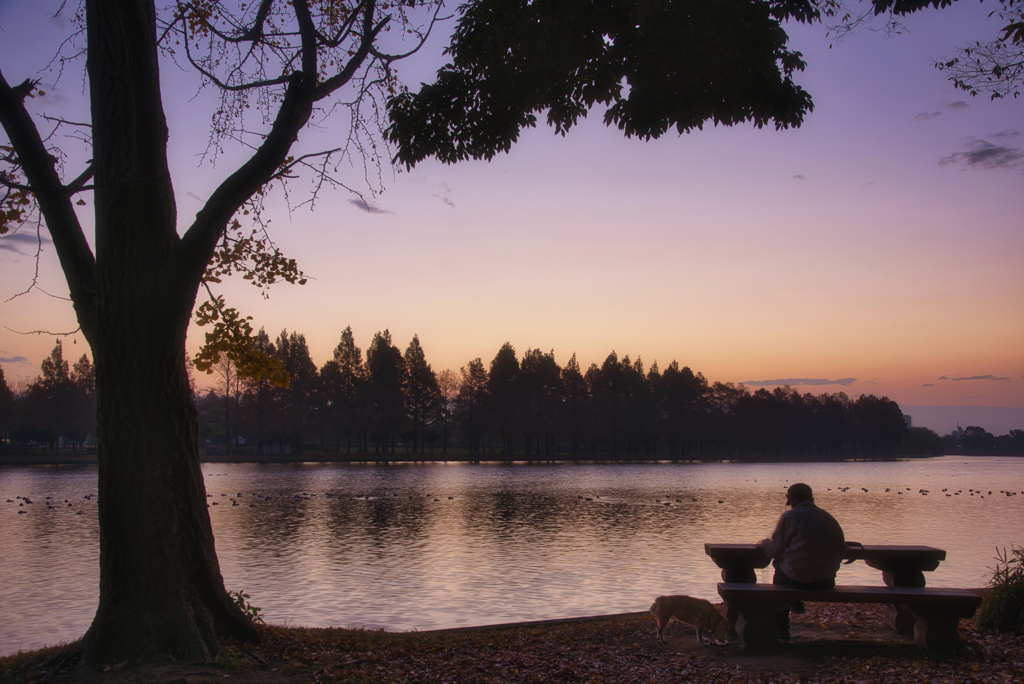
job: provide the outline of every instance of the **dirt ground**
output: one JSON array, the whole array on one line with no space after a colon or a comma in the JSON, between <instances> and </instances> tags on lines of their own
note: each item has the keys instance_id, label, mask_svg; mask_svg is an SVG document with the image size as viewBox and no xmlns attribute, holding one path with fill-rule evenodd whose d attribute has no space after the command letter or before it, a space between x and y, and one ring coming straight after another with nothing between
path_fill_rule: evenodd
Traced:
<instances>
[{"instance_id":1,"label":"dirt ground","mask_svg":"<svg viewBox=\"0 0 1024 684\"><path fill-rule=\"evenodd\" d=\"M953 654L926 655L909 639L886 630L882 623L883 606L870 605L808 604L808 614L793 617L793 641L774 654L747 655L739 646L707 647L698 644L692 627L675 621L666 631L667 644L663 646L655 638L653 617L641 613L610 618L512 627L412 633L335 629L265 628L260 645L226 644L216 663L113 664L92 678L100 684L195 684L249 682L254 684L432 682L613 682L617 684L682 682L823 683L959 682L975 684L1024 681L1024 637L978 633L970 619L961 622L962 648ZM76 644L0 659L0 683L60 682L76 680Z\"/></svg>"}]
</instances>

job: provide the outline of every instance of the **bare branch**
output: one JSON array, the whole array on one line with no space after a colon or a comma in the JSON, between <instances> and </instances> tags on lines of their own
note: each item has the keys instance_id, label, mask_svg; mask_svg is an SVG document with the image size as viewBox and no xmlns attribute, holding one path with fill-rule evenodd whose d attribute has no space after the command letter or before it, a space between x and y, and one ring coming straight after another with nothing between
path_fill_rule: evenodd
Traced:
<instances>
[{"instance_id":1,"label":"bare branch","mask_svg":"<svg viewBox=\"0 0 1024 684\"><path fill-rule=\"evenodd\" d=\"M73 194L85 189L86 189L85 183L90 179L91 179L94 173L94 167L90 160L89 166L75 179L65 187L68 193Z\"/></svg>"},{"instance_id":2,"label":"bare branch","mask_svg":"<svg viewBox=\"0 0 1024 684\"><path fill-rule=\"evenodd\" d=\"M335 48L340 45L358 20L361 11L363 7L363 2L355 6L344 23L338 28L333 37L329 38L325 36L318 31L317 36L324 47L331 48Z\"/></svg>"},{"instance_id":3,"label":"bare branch","mask_svg":"<svg viewBox=\"0 0 1024 684\"><path fill-rule=\"evenodd\" d=\"M5 325L4 328L13 333L21 335L36 335L65 336L69 336L77 333L82 330L81 326L69 332L56 332L45 330L23 331L17 331Z\"/></svg>"},{"instance_id":4,"label":"bare branch","mask_svg":"<svg viewBox=\"0 0 1024 684\"><path fill-rule=\"evenodd\" d=\"M187 35L183 42L185 46L186 57L191 65L203 76L219 88L226 91L238 92L287 83L290 77L286 74L270 79L259 80L236 85L232 85L225 82L216 76L213 72L206 69L195 59L192 56Z\"/></svg>"},{"instance_id":5,"label":"bare branch","mask_svg":"<svg viewBox=\"0 0 1024 684\"><path fill-rule=\"evenodd\" d=\"M58 176L55 159L48 151L35 125L20 99L0 72L0 124L5 130L44 219L47 225L68 284L79 322L84 326L87 338L91 336L96 313L96 291L95 260L67 192Z\"/></svg>"},{"instance_id":6,"label":"bare branch","mask_svg":"<svg viewBox=\"0 0 1024 684\"><path fill-rule=\"evenodd\" d=\"M76 122L70 121L59 117L55 117L44 114L39 115L45 120L59 124L83 127L92 128L92 123Z\"/></svg>"},{"instance_id":7,"label":"bare branch","mask_svg":"<svg viewBox=\"0 0 1024 684\"><path fill-rule=\"evenodd\" d=\"M15 97L21 102L29 95L39 82L37 79L27 79L20 84L12 88L12 91Z\"/></svg>"},{"instance_id":8,"label":"bare branch","mask_svg":"<svg viewBox=\"0 0 1024 684\"><path fill-rule=\"evenodd\" d=\"M363 34L359 48L343 69L339 73L323 82L314 92L314 100L319 101L329 96L338 89L348 83L367 57L374 41L390 20L390 17L385 17L374 27L373 22L372 3L364 15Z\"/></svg>"},{"instance_id":9,"label":"bare branch","mask_svg":"<svg viewBox=\"0 0 1024 684\"><path fill-rule=\"evenodd\" d=\"M389 64L395 61L399 61L410 57L419 52L426 42L437 23L451 18L455 15L449 15L443 18L438 16L443 6L439 4L435 10L434 15L429 23L425 32L421 31L415 32L419 40L415 47L406 53L389 54L381 52L371 47L371 54L375 57Z\"/></svg>"},{"instance_id":10,"label":"bare branch","mask_svg":"<svg viewBox=\"0 0 1024 684\"><path fill-rule=\"evenodd\" d=\"M4 303L8 303L13 300L19 297L27 294L37 287L39 275L39 267L42 250L41 221L41 217L38 217L36 227L37 247L34 259L34 273L31 281L28 287L23 291L15 294L8 298Z\"/></svg>"}]
</instances>

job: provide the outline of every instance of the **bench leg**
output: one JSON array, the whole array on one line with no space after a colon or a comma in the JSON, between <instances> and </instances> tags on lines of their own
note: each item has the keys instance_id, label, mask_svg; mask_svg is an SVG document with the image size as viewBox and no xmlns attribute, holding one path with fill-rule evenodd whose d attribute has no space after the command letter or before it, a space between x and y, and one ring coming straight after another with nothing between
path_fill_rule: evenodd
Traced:
<instances>
[{"instance_id":1,"label":"bench leg","mask_svg":"<svg viewBox=\"0 0 1024 684\"><path fill-rule=\"evenodd\" d=\"M775 622L775 612L788 608L790 603L770 602L729 602L729 613L735 612L737 618L735 624L736 631L745 650L758 652L778 650L779 646L778 634Z\"/></svg>"},{"instance_id":2,"label":"bench leg","mask_svg":"<svg viewBox=\"0 0 1024 684\"><path fill-rule=\"evenodd\" d=\"M730 583L750 583L752 584L757 582L757 577L756 570L753 568L745 567L731 567L722 569L721 575L723 582Z\"/></svg>"},{"instance_id":3,"label":"bench leg","mask_svg":"<svg viewBox=\"0 0 1024 684\"><path fill-rule=\"evenodd\" d=\"M739 613L727 600L724 603L725 616L727 620L733 628L736 628L739 617Z\"/></svg>"},{"instance_id":4,"label":"bench leg","mask_svg":"<svg viewBox=\"0 0 1024 684\"><path fill-rule=\"evenodd\" d=\"M962 644L958 630L959 621L961 617L968 617L973 614L973 610L958 609L946 606L912 606L906 606L915 617L914 630L915 641L921 649L933 652L946 652L958 649Z\"/></svg>"},{"instance_id":5,"label":"bench leg","mask_svg":"<svg viewBox=\"0 0 1024 684\"><path fill-rule=\"evenodd\" d=\"M914 627L915 619L914 615L903 606L899 605L887 605L885 610L884 623L887 627L894 630L900 634L910 634L914 632Z\"/></svg>"},{"instance_id":6,"label":"bench leg","mask_svg":"<svg viewBox=\"0 0 1024 684\"><path fill-rule=\"evenodd\" d=\"M721 574L723 582L732 583L746 583L753 584L757 582L756 570L749 567L731 567L722 569ZM726 601L725 603L726 617L730 624L735 627L740 614Z\"/></svg>"},{"instance_id":7,"label":"bench leg","mask_svg":"<svg viewBox=\"0 0 1024 684\"><path fill-rule=\"evenodd\" d=\"M926 586L925 576L921 570L913 569L883 570L883 582L891 588L900 587L915 587L922 588ZM886 626L900 634L910 634L914 632L915 619L913 614L904 607L899 605L890 605L886 607L884 622Z\"/></svg>"},{"instance_id":8,"label":"bench leg","mask_svg":"<svg viewBox=\"0 0 1024 684\"><path fill-rule=\"evenodd\" d=\"M926 586L926 581L923 572L919 570L892 570L888 571L883 571L883 582L890 587L915 587L922 588Z\"/></svg>"}]
</instances>

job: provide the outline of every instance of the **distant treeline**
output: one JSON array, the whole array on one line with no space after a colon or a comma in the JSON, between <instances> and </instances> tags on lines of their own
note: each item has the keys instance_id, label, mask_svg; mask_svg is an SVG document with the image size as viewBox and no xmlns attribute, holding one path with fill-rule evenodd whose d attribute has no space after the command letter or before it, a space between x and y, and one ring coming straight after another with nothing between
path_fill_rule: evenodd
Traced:
<instances>
[{"instance_id":1,"label":"distant treeline","mask_svg":"<svg viewBox=\"0 0 1024 684\"><path fill-rule=\"evenodd\" d=\"M331 359L317 369L302 334L283 332L272 342L261 329L258 345L281 361L292 379L287 389L232 376L229 363L218 366L219 386L197 399L202 438L234 450L254 447L259 453L296 453L312 448L346 454L447 453L451 449L478 456L540 458L563 454L600 457L723 458L749 456L778 458L803 455L830 457L884 456L898 453L909 434L897 403L867 394L853 401L844 394L803 395L789 388L753 391L728 383L710 383L703 375L673 362L663 369L612 353L601 363L582 370L574 355L561 367L552 353L530 348L519 357L511 344L505 343L488 363L476 357L458 370L434 372L416 335L402 353L387 330L374 335L364 358L349 327L345 329Z\"/></svg>"},{"instance_id":2,"label":"distant treeline","mask_svg":"<svg viewBox=\"0 0 1024 684\"><path fill-rule=\"evenodd\" d=\"M1017 429L1011 430L1005 435L995 436L979 426L969 426L965 428L959 428L941 438L943 453L984 454L990 452L1003 452L1019 454L1024 454L1024 429Z\"/></svg>"},{"instance_id":3,"label":"distant treeline","mask_svg":"<svg viewBox=\"0 0 1024 684\"><path fill-rule=\"evenodd\" d=\"M663 369L612 353L583 371L574 355L561 367L552 353L530 348L520 358L511 344L504 344L489 363L474 358L460 369L434 372L416 335L402 353L386 330L374 336L364 358L350 327L345 329L331 359L318 368L301 333L282 331L273 342L261 328L256 346L282 363L291 380L286 387L238 376L227 358L214 366L215 388L196 394L200 441L208 450L244 454L300 454L311 450L347 454L448 454L450 450L487 459L515 458L539 460L563 455L600 458L850 458L940 454L964 448L1024 451L1024 430L996 438L976 426L942 437L927 428L907 428L900 406L886 397L799 393L790 387L750 390L740 384L713 382L674 361ZM85 355L69 370L59 341L35 381L13 394L0 375L0 434L14 450L53 445L60 439L76 448L95 432L95 384L93 368Z\"/></svg>"},{"instance_id":4,"label":"distant treeline","mask_svg":"<svg viewBox=\"0 0 1024 684\"><path fill-rule=\"evenodd\" d=\"M18 388L17 392L10 390L0 366L0 441L6 449L22 447L26 445L44 445L52 449L61 441L75 452L96 432L95 373L92 363L85 353L72 367L64 360L62 343L58 340L51 354L40 363L41 375L32 382Z\"/></svg>"}]
</instances>

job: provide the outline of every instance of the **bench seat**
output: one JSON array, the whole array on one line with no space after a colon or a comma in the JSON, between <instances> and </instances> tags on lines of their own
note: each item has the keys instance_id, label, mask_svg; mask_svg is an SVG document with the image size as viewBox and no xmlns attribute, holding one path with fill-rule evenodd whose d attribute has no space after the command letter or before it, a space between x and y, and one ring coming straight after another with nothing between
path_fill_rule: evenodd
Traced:
<instances>
[{"instance_id":1,"label":"bench seat","mask_svg":"<svg viewBox=\"0 0 1024 684\"><path fill-rule=\"evenodd\" d=\"M779 646L773 613L787 610L793 601L844 603L876 603L897 606L910 613L914 619L913 629L915 640L921 648L931 651L941 651L956 647L959 643L958 624L960 618L972 616L983 600L980 596L962 589L903 587L839 586L831 590L800 590L768 584L730 583L718 583L718 592L728 605L730 618L746 647L756 650L769 650Z\"/></svg>"}]
</instances>

